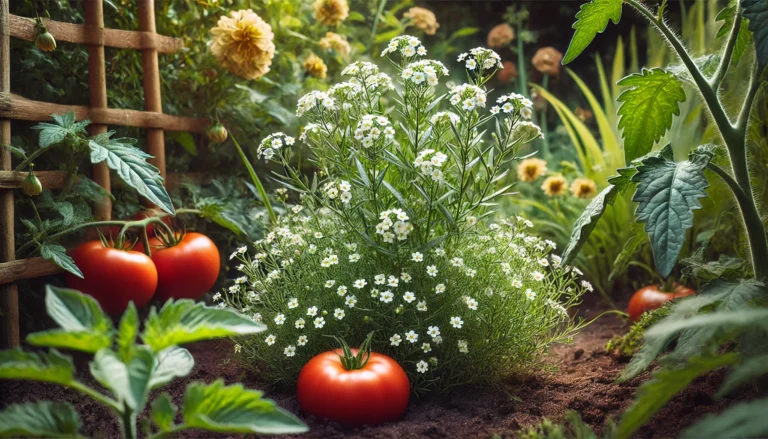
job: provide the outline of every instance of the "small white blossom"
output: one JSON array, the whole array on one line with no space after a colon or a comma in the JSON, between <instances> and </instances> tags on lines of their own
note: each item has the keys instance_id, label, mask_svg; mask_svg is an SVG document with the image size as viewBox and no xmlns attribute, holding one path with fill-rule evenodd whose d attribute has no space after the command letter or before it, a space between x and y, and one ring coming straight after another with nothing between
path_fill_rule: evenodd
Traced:
<instances>
[{"instance_id":1,"label":"small white blossom","mask_svg":"<svg viewBox=\"0 0 768 439\"><path fill-rule=\"evenodd\" d=\"M398 334L394 334L391 338L390 336L390 341L392 346L399 346L402 340L401 336Z\"/></svg>"}]
</instances>

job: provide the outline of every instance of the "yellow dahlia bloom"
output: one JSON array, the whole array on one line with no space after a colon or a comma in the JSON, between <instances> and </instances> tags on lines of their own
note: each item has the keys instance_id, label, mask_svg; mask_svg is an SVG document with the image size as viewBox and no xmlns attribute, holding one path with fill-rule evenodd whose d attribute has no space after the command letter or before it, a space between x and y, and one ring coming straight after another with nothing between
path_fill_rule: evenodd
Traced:
<instances>
[{"instance_id":1,"label":"yellow dahlia bloom","mask_svg":"<svg viewBox=\"0 0 768 439\"><path fill-rule=\"evenodd\" d=\"M533 65L539 72L553 76L557 76L560 71L560 66L563 56L561 52L552 47L545 47L539 49L535 54L532 60Z\"/></svg>"},{"instance_id":2,"label":"yellow dahlia bloom","mask_svg":"<svg viewBox=\"0 0 768 439\"><path fill-rule=\"evenodd\" d=\"M537 158L529 158L521 161L517 168L517 174L520 181L527 182L531 182L535 180L544 173L545 173L547 169L545 161Z\"/></svg>"},{"instance_id":3,"label":"yellow dahlia bloom","mask_svg":"<svg viewBox=\"0 0 768 439\"><path fill-rule=\"evenodd\" d=\"M346 0L316 0L313 5L314 9L314 18L324 25L329 26L336 26L345 20L349 14L349 6Z\"/></svg>"},{"instance_id":4,"label":"yellow dahlia bloom","mask_svg":"<svg viewBox=\"0 0 768 439\"><path fill-rule=\"evenodd\" d=\"M492 28L487 37L487 45L491 48L501 48L507 45L515 39L515 31L510 25L503 23Z\"/></svg>"},{"instance_id":5,"label":"yellow dahlia bloom","mask_svg":"<svg viewBox=\"0 0 768 439\"><path fill-rule=\"evenodd\" d=\"M313 53L306 58L303 64L304 70L310 75L317 78L322 79L326 78L327 71L327 67L323 60L315 54Z\"/></svg>"},{"instance_id":6,"label":"yellow dahlia bloom","mask_svg":"<svg viewBox=\"0 0 768 439\"><path fill-rule=\"evenodd\" d=\"M327 32L325 36L317 43L321 48L325 50L334 50L344 57L346 57L350 54L351 50L351 46L343 36L339 34L331 32Z\"/></svg>"},{"instance_id":7,"label":"yellow dahlia bloom","mask_svg":"<svg viewBox=\"0 0 768 439\"><path fill-rule=\"evenodd\" d=\"M570 190L573 196L580 198L587 199L593 198L597 193L597 187L594 181L590 179L584 178L579 178L574 180L570 187Z\"/></svg>"},{"instance_id":8,"label":"yellow dahlia bloom","mask_svg":"<svg viewBox=\"0 0 768 439\"><path fill-rule=\"evenodd\" d=\"M412 20L412 24L417 28L424 31L428 35L434 35L439 27L439 23L437 22L435 14L431 10L420 7L411 7L403 16L404 18L408 18Z\"/></svg>"},{"instance_id":9,"label":"yellow dahlia bloom","mask_svg":"<svg viewBox=\"0 0 768 439\"><path fill-rule=\"evenodd\" d=\"M545 194L551 197L555 197L560 196L566 193L567 189L567 182L563 176L559 175L554 175L556 176L551 176L545 179L541 187Z\"/></svg>"},{"instance_id":10,"label":"yellow dahlia bloom","mask_svg":"<svg viewBox=\"0 0 768 439\"><path fill-rule=\"evenodd\" d=\"M273 42L274 36L271 27L254 12L250 9L230 12L229 16L222 16L215 27L209 31L212 38L210 48L219 65L236 75L248 79L257 79L268 72L274 55L275 47Z\"/></svg>"}]
</instances>

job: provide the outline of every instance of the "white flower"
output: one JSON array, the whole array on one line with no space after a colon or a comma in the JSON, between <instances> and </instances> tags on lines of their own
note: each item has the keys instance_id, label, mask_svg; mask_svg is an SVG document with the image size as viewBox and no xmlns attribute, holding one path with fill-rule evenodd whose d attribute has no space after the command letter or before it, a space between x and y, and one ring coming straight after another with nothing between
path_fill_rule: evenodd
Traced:
<instances>
[{"instance_id":1,"label":"white flower","mask_svg":"<svg viewBox=\"0 0 768 439\"><path fill-rule=\"evenodd\" d=\"M440 335L440 332L439 327L435 326L429 326L427 332L427 334L431 337L436 337Z\"/></svg>"},{"instance_id":2,"label":"white flower","mask_svg":"<svg viewBox=\"0 0 768 439\"><path fill-rule=\"evenodd\" d=\"M327 280L325 284L325 287L328 288L332 288L335 284L335 280Z\"/></svg>"},{"instance_id":3,"label":"white flower","mask_svg":"<svg viewBox=\"0 0 768 439\"><path fill-rule=\"evenodd\" d=\"M399 280L394 276L390 275L387 282L387 285L391 287L397 287L399 284Z\"/></svg>"},{"instance_id":4,"label":"white flower","mask_svg":"<svg viewBox=\"0 0 768 439\"><path fill-rule=\"evenodd\" d=\"M390 336L390 341L392 346L399 346L402 340L401 336L398 334L394 334L391 338Z\"/></svg>"},{"instance_id":5,"label":"white flower","mask_svg":"<svg viewBox=\"0 0 768 439\"><path fill-rule=\"evenodd\" d=\"M417 372L422 373L426 373L428 370L428 363L422 360L417 363Z\"/></svg>"},{"instance_id":6,"label":"white flower","mask_svg":"<svg viewBox=\"0 0 768 439\"><path fill-rule=\"evenodd\" d=\"M438 271L435 265L432 265L428 266L426 271L429 276L436 277L438 272Z\"/></svg>"},{"instance_id":7,"label":"white flower","mask_svg":"<svg viewBox=\"0 0 768 439\"><path fill-rule=\"evenodd\" d=\"M410 274L406 272L402 272L400 276L401 280L405 283L409 283L410 282L412 278Z\"/></svg>"},{"instance_id":8,"label":"white flower","mask_svg":"<svg viewBox=\"0 0 768 439\"><path fill-rule=\"evenodd\" d=\"M221 299L221 293L216 293L212 298L213 301L216 302Z\"/></svg>"},{"instance_id":9,"label":"white flower","mask_svg":"<svg viewBox=\"0 0 768 439\"><path fill-rule=\"evenodd\" d=\"M354 263L359 261L361 259L361 255L357 253L352 253L354 254L350 254L348 258L350 263Z\"/></svg>"},{"instance_id":10,"label":"white flower","mask_svg":"<svg viewBox=\"0 0 768 439\"><path fill-rule=\"evenodd\" d=\"M559 256L553 254L553 255L550 256L555 267L559 267L560 266L562 262L562 258Z\"/></svg>"},{"instance_id":11,"label":"white flower","mask_svg":"<svg viewBox=\"0 0 768 439\"><path fill-rule=\"evenodd\" d=\"M403 296L403 300L409 303L413 302L416 298L415 294L413 292L407 291Z\"/></svg>"},{"instance_id":12,"label":"white flower","mask_svg":"<svg viewBox=\"0 0 768 439\"><path fill-rule=\"evenodd\" d=\"M325 319L322 317L316 317L314 320L314 324L315 328L322 328L325 324Z\"/></svg>"},{"instance_id":13,"label":"white flower","mask_svg":"<svg viewBox=\"0 0 768 439\"><path fill-rule=\"evenodd\" d=\"M421 312L426 312L427 310L427 304L425 301L421 301L417 303L417 310Z\"/></svg>"},{"instance_id":14,"label":"white flower","mask_svg":"<svg viewBox=\"0 0 768 439\"><path fill-rule=\"evenodd\" d=\"M412 261L417 262L422 262L423 260L423 254L419 252L414 252L416 253L412 253L411 258Z\"/></svg>"},{"instance_id":15,"label":"white flower","mask_svg":"<svg viewBox=\"0 0 768 439\"><path fill-rule=\"evenodd\" d=\"M356 306L357 301L356 297L352 295L346 297L345 304L350 308L354 308L355 304Z\"/></svg>"},{"instance_id":16,"label":"white flower","mask_svg":"<svg viewBox=\"0 0 768 439\"><path fill-rule=\"evenodd\" d=\"M419 336L412 329L405 334L405 338L408 342L412 343L416 343L418 340Z\"/></svg>"},{"instance_id":17,"label":"white flower","mask_svg":"<svg viewBox=\"0 0 768 439\"><path fill-rule=\"evenodd\" d=\"M381 274L374 276L374 283L378 285L384 284L386 281L386 275L382 274Z\"/></svg>"},{"instance_id":18,"label":"white flower","mask_svg":"<svg viewBox=\"0 0 768 439\"><path fill-rule=\"evenodd\" d=\"M459 340L457 344L458 344L458 346L459 352L464 353L468 353L468 344L466 340Z\"/></svg>"},{"instance_id":19,"label":"white flower","mask_svg":"<svg viewBox=\"0 0 768 439\"><path fill-rule=\"evenodd\" d=\"M464 263L462 258L457 257L453 257L455 258L451 259L451 265L455 267L462 267Z\"/></svg>"},{"instance_id":20,"label":"white flower","mask_svg":"<svg viewBox=\"0 0 768 439\"><path fill-rule=\"evenodd\" d=\"M422 349L424 353L427 353L431 351L432 349L430 343L423 343L422 345Z\"/></svg>"},{"instance_id":21,"label":"white flower","mask_svg":"<svg viewBox=\"0 0 768 439\"><path fill-rule=\"evenodd\" d=\"M316 316L318 311L318 308L315 306L311 306L313 307L308 308L307 313L308 316Z\"/></svg>"},{"instance_id":22,"label":"white flower","mask_svg":"<svg viewBox=\"0 0 768 439\"><path fill-rule=\"evenodd\" d=\"M465 300L466 305L467 305L470 310L477 310L478 304L477 300L473 299L475 298L467 297Z\"/></svg>"},{"instance_id":23,"label":"white flower","mask_svg":"<svg viewBox=\"0 0 768 439\"><path fill-rule=\"evenodd\" d=\"M453 327L457 329L461 329L463 325L463 321L460 317L456 316L450 318L450 323Z\"/></svg>"},{"instance_id":24,"label":"white flower","mask_svg":"<svg viewBox=\"0 0 768 439\"><path fill-rule=\"evenodd\" d=\"M296 348L292 345L288 345L284 350L284 352L285 356L289 357L293 357L295 354Z\"/></svg>"},{"instance_id":25,"label":"white flower","mask_svg":"<svg viewBox=\"0 0 768 439\"><path fill-rule=\"evenodd\" d=\"M314 90L301 97L298 101L296 115L300 118L304 113L312 111L319 114L326 110L333 110L336 108L335 99L320 91Z\"/></svg>"},{"instance_id":26,"label":"white flower","mask_svg":"<svg viewBox=\"0 0 768 439\"><path fill-rule=\"evenodd\" d=\"M297 308L299 306L297 298L291 298L288 303L288 308L291 309Z\"/></svg>"},{"instance_id":27,"label":"white flower","mask_svg":"<svg viewBox=\"0 0 768 439\"><path fill-rule=\"evenodd\" d=\"M308 341L308 337L304 335L302 335L298 337L297 345L302 346L306 345Z\"/></svg>"},{"instance_id":28,"label":"white flower","mask_svg":"<svg viewBox=\"0 0 768 439\"><path fill-rule=\"evenodd\" d=\"M336 308L334 312L334 317L339 320L341 320L345 317L345 313L343 309L337 308Z\"/></svg>"},{"instance_id":29,"label":"white flower","mask_svg":"<svg viewBox=\"0 0 768 439\"><path fill-rule=\"evenodd\" d=\"M296 329L303 329L305 326L305 322L303 318L300 318L295 321L295 325Z\"/></svg>"},{"instance_id":30,"label":"white flower","mask_svg":"<svg viewBox=\"0 0 768 439\"><path fill-rule=\"evenodd\" d=\"M435 255L440 257L445 256L446 253L444 249L442 248L436 248L434 251Z\"/></svg>"},{"instance_id":31,"label":"white flower","mask_svg":"<svg viewBox=\"0 0 768 439\"><path fill-rule=\"evenodd\" d=\"M515 288L522 288L523 284L521 280L518 278L516 278L512 280L511 285Z\"/></svg>"},{"instance_id":32,"label":"white flower","mask_svg":"<svg viewBox=\"0 0 768 439\"><path fill-rule=\"evenodd\" d=\"M476 86L469 84L463 84L455 87L449 91L450 99L449 98L451 104L467 111L471 111L477 108L485 107L486 101L486 95L484 90Z\"/></svg>"},{"instance_id":33,"label":"white flower","mask_svg":"<svg viewBox=\"0 0 768 439\"><path fill-rule=\"evenodd\" d=\"M242 349L242 346L239 344L235 344L234 348L234 352L236 353L240 353Z\"/></svg>"},{"instance_id":34,"label":"white flower","mask_svg":"<svg viewBox=\"0 0 768 439\"><path fill-rule=\"evenodd\" d=\"M532 301L535 299L537 294L533 291L530 289L528 289L525 291L525 295L528 300Z\"/></svg>"},{"instance_id":35,"label":"white flower","mask_svg":"<svg viewBox=\"0 0 768 439\"><path fill-rule=\"evenodd\" d=\"M367 281L364 279L357 279L353 284L354 287L358 289L362 289L363 288L367 285Z\"/></svg>"},{"instance_id":36,"label":"white flower","mask_svg":"<svg viewBox=\"0 0 768 439\"><path fill-rule=\"evenodd\" d=\"M394 295L391 291L383 291L380 296L380 300L385 303L389 303L393 301Z\"/></svg>"},{"instance_id":37,"label":"white flower","mask_svg":"<svg viewBox=\"0 0 768 439\"><path fill-rule=\"evenodd\" d=\"M276 325L283 325L286 319L285 315L281 313L280 312L274 319L274 321Z\"/></svg>"},{"instance_id":38,"label":"white flower","mask_svg":"<svg viewBox=\"0 0 768 439\"><path fill-rule=\"evenodd\" d=\"M337 294L342 297L346 295L347 293L347 287L345 286L339 286L337 290Z\"/></svg>"},{"instance_id":39,"label":"white flower","mask_svg":"<svg viewBox=\"0 0 768 439\"><path fill-rule=\"evenodd\" d=\"M537 281L542 281L544 278L544 274L540 272L536 271L535 270L532 274L533 279Z\"/></svg>"},{"instance_id":40,"label":"white flower","mask_svg":"<svg viewBox=\"0 0 768 439\"><path fill-rule=\"evenodd\" d=\"M435 285L435 294L440 294L445 292L446 290L446 288L444 284L442 283Z\"/></svg>"},{"instance_id":41,"label":"white flower","mask_svg":"<svg viewBox=\"0 0 768 439\"><path fill-rule=\"evenodd\" d=\"M271 334L265 338L265 340L266 344L270 346L273 345L276 341L276 336Z\"/></svg>"},{"instance_id":42,"label":"white flower","mask_svg":"<svg viewBox=\"0 0 768 439\"><path fill-rule=\"evenodd\" d=\"M591 292L595 291L594 290L593 286L588 281L582 280L581 283L582 287L586 289Z\"/></svg>"},{"instance_id":43,"label":"white flower","mask_svg":"<svg viewBox=\"0 0 768 439\"><path fill-rule=\"evenodd\" d=\"M546 267L549 266L549 261L545 258L540 258L538 261L538 263L542 266Z\"/></svg>"}]
</instances>

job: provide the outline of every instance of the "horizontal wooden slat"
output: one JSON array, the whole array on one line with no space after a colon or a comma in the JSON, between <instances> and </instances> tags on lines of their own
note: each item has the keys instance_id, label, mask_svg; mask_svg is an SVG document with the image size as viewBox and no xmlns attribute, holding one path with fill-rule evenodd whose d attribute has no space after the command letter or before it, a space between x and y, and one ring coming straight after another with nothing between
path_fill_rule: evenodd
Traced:
<instances>
[{"instance_id":1,"label":"horizontal wooden slat","mask_svg":"<svg viewBox=\"0 0 768 439\"><path fill-rule=\"evenodd\" d=\"M0 263L0 284L12 283L20 280L36 278L51 275L62 273L63 270L50 261L44 259L40 257L34 257L32 258L17 260L10 262Z\"/></svg>"},{"instance_id":2,"label":"horizontal wooden slat","mask_svg":"<svg viewBox=\"0 0 768 439\"><path fill-rule=\"evenodd\" d=\"M166 177L165 185L169 190L178 188L184 179L191 182L199 184L209 184L213 178L211 175L202 173L168 173ZM66 172L62 171L35 171L35 175L39 178L44 188L51 190L60 189L63 187L66 179ZM27 176L27 172L4 171L0 171L0 189L16 189L21 188L23 180ZM119 185L120 180L114 182Z\"/></svg>"},{"instance_id":3,"label":"horizontal wooden slat","mask_svg":"<svg viewBox=\"0 0 768 439\"><path fill-rule=\"evenodd\" d=\"M167 54L177 52L183 48L183 39L164 36L149 32L129 31L113 29L103 29L93 26L59 22L47 19L43 19L44 24L57 41L91 45L100 45L117 48L141 50L154 49L161 53ZM9 15L9 24L11 36L33 42L37 35L34 20L14 15Z\"/></svg>"},{"instance_id":4,"label":"horizontal wooden slat","mask_svg":"<svg viewBox=\"0 0 768 439\"><path fill-rule=\"evenodd\" d=\"M78 120L88 119L94 123L113 126L125 126L143 128L157 128L169 131L183 131L204 133L210 124L210 120L203 118L195 118L176 116L155 112L119 109L108 109L91 108L83 106L70 106L30 100L12 93L0 93L0 118L33 121L50 121L50 114L62 114L68 111L74 111Z\"/></svg>"}]
</instances>

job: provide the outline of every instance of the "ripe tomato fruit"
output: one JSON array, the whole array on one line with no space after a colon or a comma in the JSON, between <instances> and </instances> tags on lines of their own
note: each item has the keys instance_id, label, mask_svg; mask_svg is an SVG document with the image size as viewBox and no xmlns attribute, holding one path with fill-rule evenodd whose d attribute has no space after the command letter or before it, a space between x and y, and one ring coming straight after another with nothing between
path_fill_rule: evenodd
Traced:
<instances>
[{"instance_id":1,"label":"ripe tomato fruit","mask_svg":"<svg viewBox=\"0 0 768 439\"><path fill-rule=\"evenodd\" d=\"M162 217L162 222L170 226L171 226L173 221L173 217L166 214L161 210L154 208L143 210L136 213L130 218L133 220L142 220L148 218L156 217L162 215L166 215ZM155 236L154 229L155 231L155 223L150 223L146 228L148 236L151 237Z\"/></svg>"},{"instance_id":2,"label":"ripe tomato fruit","mask_svg":"<svg viewBox=\"0 0 768 439\"><path fill-rule=\"evenodd\" d=\"M84 275L83 279L67 273L66 282L69 288L75 289L94 297L108 314L118 314L124 311L131 300L139 308L148 303L152 297L158 284L158 274L154 264L150 258L144 254L134 250L124 250L105 246L100 240L92 240L84 243L69 253Z\"/></svg>"},{"instance_id":3,"label":"ripe tomato fruit","mask_svg":"<svg viewBox=\"0 0 768 439\"><path fill-rule=\"evenodd\" d=\"M304 413L352 427L364 425L374 426L386 422L399 420L405 412L408 405L410 393L410 382L404 370L395 360L385 355L372 352L362 346L362 356L359 349L349 349L344 344L345 348L322 353L311 359L300 372L297 383L297 395L299 404ZM344 356L354 356L361 360L351 367L345 365Z\"/></svg>"},{"instance_id":4,"label":"ripe tomato fruit","mask_svg":"<svg viewBox=\"0 0 768 439\"><path fill-rule=\"evenodd\" d=\"M693 289L680 285L676 285L674 292L664 292L659 285L651 285L640 289L631 297L628 307L628 313L632 321L636 322L644 312L657 309L664 305L667 301L673 300L677 298L684 297L695 294Z\"/></svg>"},{"instance_id":5,"label":"ripe tomato fruit","mask_svg":"<svg viewBox=\"0 0 768 439\"><path fill-rule=\"evenodd\" d=\"M167 248L160 239L156 237L149 240L152 253L151 257L156 267L158 275L158 283L156 295L161 300L185 298L196 299L211 290L217 280L220 269L220 254L214 242L205 235L193 232L175 235L179 242ZM143 251L143 247L140 242L135 248L139 251Z\"/></svg>"}]
</instances>

